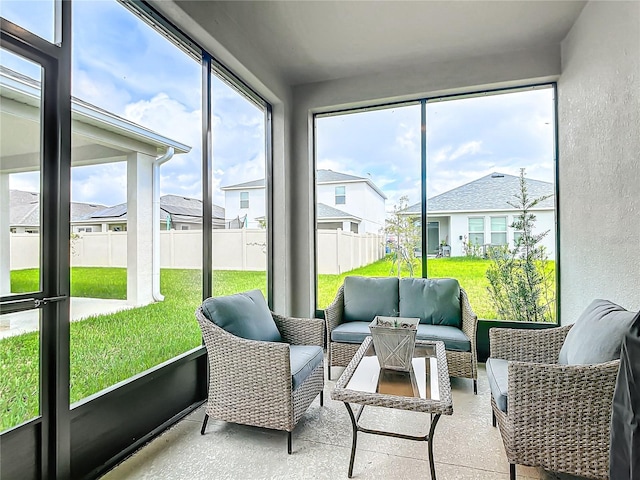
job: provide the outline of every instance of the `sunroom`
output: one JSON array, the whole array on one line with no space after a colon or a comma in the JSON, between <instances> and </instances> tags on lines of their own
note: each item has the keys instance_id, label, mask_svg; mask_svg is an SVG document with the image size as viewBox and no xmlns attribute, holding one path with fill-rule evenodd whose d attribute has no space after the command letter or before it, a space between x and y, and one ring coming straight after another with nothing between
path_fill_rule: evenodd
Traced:
<instances>
[{"instance_id":1,"label":"sunroom","mask_svg":"<svg viewBox=\"0 0 640 480\"><path fill-rule=\"evenodd\" d=\"M3 277L0 317L24 311L38 312L40 326L25 334L0 337L0 479L141 478L146 467L159 478L298 478L347 476L349 437L340 438L348 413L329 396L341 369L325 377L325 408L313 403L289 458L281 436L256 429L229 430L221 426L198 437L207 393L207 356L193 311L207 298L260 288L274 313L305 318L321 317L346 275L438 277L458 275L457 265L486 265L487 259L469 258L464 243L513 243L518 234L511 210L468 211L456 226L450 210L439 216L438 242L430 237L427 199L496 172L539 180L552 186L547 240L553 247L553 298L548 321L534 324L498 319L487 297L486 278L471 286L459 277L478 316L479 393L476 397L465 379L452 379L455 413L435 443L438 478L508 478L509 469L497 429L493 429L485 368L490 327L551 328L573 324L592 299L607 299L632 311L639 311L640 211L638 156L640 142L640 4L632 1L376 2L61 1L2 1L2 67L41 84L38 147L40 166L7 174L2 189L38 193L40 208L37 268L13 269ZM78 262L70 227L71 202L112 206L133 201L131 186L157 182L161 194L202 202L202 229L184 231L147 220L116 234L132 238L126 267ZM192 149L159 165L156 179L116 157L94 165L75 165L71 96L108 116L122 117L133 126ZM365 224L383 223L411 205L420 204L408 256L411 268L389 259L398 237L384 226L376 231L318 228L317 171L331 170L366 180L387 197L383 211L353 208L358 194L349 183L336 184L330 207ZM425 477L426 451L395 440L368 446L356 461L355 475L364 478L395 478L403 461L402 478ZM159 272L160 287L151 304L71 323L68 301L72 296L126 300L128 284L140 283L140 272ZM168 449L195 433L204 458L190 460L191 470L172 457L156 472L151 463L117 465L153 439L146 451L162 460L162 440ZM238 192L237 204L225 205L224 185L243 185L264 178L265 189ZM10 125L3 115L0 172L7 165ZM212 228L212 209L236 212L223 229ZM0 264L9 266L20 249L2 242ZM517 467L522 477L553 478L552 473ZM455 255L434 259L437 244L450 246ZM137 201L151 206L155 198L150 193ZM399 423L412 424L412 417L393 417ZM235 222L251 210L260 216ZM149 230L156 230L160 241L152 244ZM85 241L98 234L82 232Z\"/></svg>"}]
</instances>

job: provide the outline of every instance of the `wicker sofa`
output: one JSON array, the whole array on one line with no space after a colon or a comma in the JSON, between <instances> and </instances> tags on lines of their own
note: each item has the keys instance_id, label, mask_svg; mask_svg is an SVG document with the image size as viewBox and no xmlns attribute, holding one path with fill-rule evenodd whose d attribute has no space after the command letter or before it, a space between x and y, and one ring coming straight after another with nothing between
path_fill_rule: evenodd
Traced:
<instances>
[{"instance_id":1,"label":"wicker sofa","mask_svg":"<svg viewBox=\"0 0 640 480\"><path fill-rule=\"evenodd\" d=\"M225 421L279 430L288 431L288 454L292 451L291 432L314 399L319 395L321 407L323 403L324 373L323 347L324 339L324 321L320 319L306 319L281 316L269 311L263 296L259 290L239 294L208 299L196 310L195 315L201 329L208 355L209 373L208 399L201 434L204 434L209 416Z\"/></svg>"},{"instance_id":2,"label":"wicker sofa","mask_svg":"<svg viewBox=\"0 0 640 480\"><path fill-rule=\"evenodd\" d=\"M551 471L568 473L591 479L609 479L609 442L612 401L619 367L619 352L623 334L634 314L606 300L595 300L573 325L543 330L524 330L504 328L493 328L489 330L490 356L486 365L490 388L494 425L499 427L510 468L510 480L516 479L516 464L541 467ZM608 349L601 347L601 343L609 343ZM595 322L588 320L599 316ZM612 328L618 322L618 328Z\"/></svg>"},{"instance_id":3,"label":"wicker sofa","mask_svg":"<svg viewBox=\"0 0 640 480\"><path fill-rule=\"evenodd\" d=\"M417 334L417 340L444 340L450 375L473 379L474 392L477 392L477 354L476 343L477 317L471 307L466 293L455 279L440 279L348 276L340 287L334 300L325 310L328 358L328 378L331 379L331 366L346 367L364 339L369 333L368 325L376 315L421 318Z\"/></svg>"}]
</instances>

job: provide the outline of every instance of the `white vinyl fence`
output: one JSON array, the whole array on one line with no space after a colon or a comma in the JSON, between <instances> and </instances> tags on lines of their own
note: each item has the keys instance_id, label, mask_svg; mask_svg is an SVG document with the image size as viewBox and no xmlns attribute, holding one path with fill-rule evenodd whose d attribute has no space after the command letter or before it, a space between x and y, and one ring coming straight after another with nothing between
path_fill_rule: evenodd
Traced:
<instances>
[{"instance_id":1,"label":"white vinyl fence","mask_svg":"<svg viewBox=\"0 0 640 480\"><path fill-rule=\"evenodd\" d=\"M319 273L337 274L374 262L384 256L383 236L371 234L356 234L339 230L320 230L318 234L318 257ZM213 233L213 268L221 270L241 270L264 271L266 267L266 232L262 229L215 229ZM72 240L72 253L71 262L73 266L127 267L127 232L92 232L82 234ZM198 230L182 231L178 230L160 231L160 258L161 268L201 268L202 232ZM11 270L39 267L39 234L11 233Z\"/></svg>"}]
</instances>

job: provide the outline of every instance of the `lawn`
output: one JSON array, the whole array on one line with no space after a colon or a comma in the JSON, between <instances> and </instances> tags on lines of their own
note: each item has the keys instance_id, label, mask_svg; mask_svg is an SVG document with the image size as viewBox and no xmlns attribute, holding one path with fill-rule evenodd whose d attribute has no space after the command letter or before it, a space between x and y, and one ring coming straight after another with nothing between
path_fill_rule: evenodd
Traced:
<instances>
[{"instance_id":1,"label":"lawn","mask_svg":"<svg viewBox=\"0 0 640 480\"><path fill-rule=\"evenodd\" d=\"M161 288L166 300L147 306L95 317L71 324L70 395L72 403L128 378L201 344L200 332L193 313L201 301L201 272L197 270L162 269L161 274ZM38 415L39 336L37 331L0 340L0 432ZM472 306L480 318L494 318L495 314L486 295L487 280L484 274L489 261L464 258L429 259L429 277L456 277L469 295ZM73 267L72 272L72 295L94 298L126 299L126 269ZM323 308L332 301L345 276L350 275L383 276L395 275L388 260L384 259L367 266L339 275L320 275L318 282L318 308ZM266 272L214 271L213 276L214 295L224 295L256 288L266 291ZM37 270L11 271L12 292L37 291Z\"/></svg>"}]
</instances>

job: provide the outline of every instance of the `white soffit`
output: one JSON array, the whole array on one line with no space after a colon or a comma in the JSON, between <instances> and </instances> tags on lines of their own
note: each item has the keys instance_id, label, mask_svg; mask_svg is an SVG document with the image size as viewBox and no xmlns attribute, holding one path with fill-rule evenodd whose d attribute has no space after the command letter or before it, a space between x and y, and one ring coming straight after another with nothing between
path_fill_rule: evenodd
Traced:
<instances>
[{"instance_id":1,"label":"white soffit","mask_svg":"<svg viewBox=\"0 0 640 480\"><path fill-rule=\"evenodd\" d=\"M245 42L255 49L289 85L297 85L409 67L416 63L447 61L560 44L587 2L581 1L350 1L211 1L177 0L176 4L215 38L217 23L232 21Z\"/></svg>"}]
</instances>

